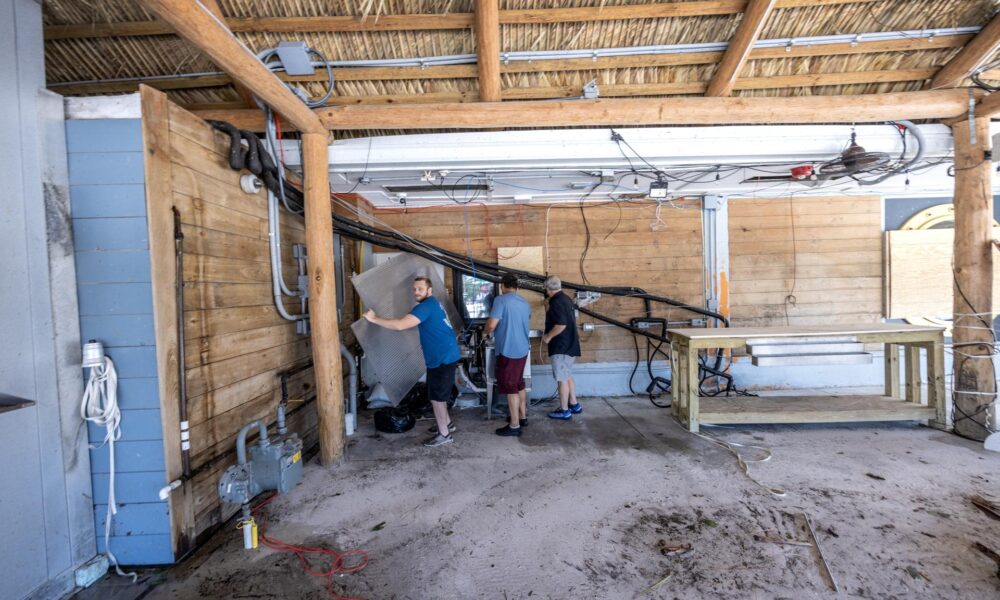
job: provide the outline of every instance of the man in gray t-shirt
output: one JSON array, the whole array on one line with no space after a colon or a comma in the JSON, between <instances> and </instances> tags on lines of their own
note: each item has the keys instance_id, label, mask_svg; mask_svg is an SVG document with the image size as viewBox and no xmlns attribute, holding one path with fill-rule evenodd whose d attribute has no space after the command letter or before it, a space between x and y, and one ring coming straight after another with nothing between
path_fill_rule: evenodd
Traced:
<instances>
[{"instance_id":1,"label":"man in gray t-shirt","mask_svg":"<svg viewBox=\"0 0 1000 600\"><path fill-rule=\"evenodd\" d=\"M530 306L526 300L517 294L518 280L512 275L505 275L501 282L501 295L494 299L491 311L485 329L487 335L494 333L496 357L495 377L499 393L507 395L510 412L510 421L508 425L495 431L500 436L521 436L521 426L527 424L526 397L523 373L530 356L529 330L530 326Z\"/></svg>"}]
</instances>

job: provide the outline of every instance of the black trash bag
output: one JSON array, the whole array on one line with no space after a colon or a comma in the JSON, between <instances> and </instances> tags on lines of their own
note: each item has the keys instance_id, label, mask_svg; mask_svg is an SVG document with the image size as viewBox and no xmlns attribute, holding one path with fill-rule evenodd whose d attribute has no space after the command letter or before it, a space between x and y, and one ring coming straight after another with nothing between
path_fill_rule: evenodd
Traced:
<instances>
[{"instance_id":1,"label":"black trash bag","mask_svg":"<svg viewBox=\"0 0 1000 600\"><path fill-rule=\"evenodd\" d=\"M430 406L427 396L427 390L426 383L422 382L417 382L400 402L399 407L406 407L415 413L415 409L419 409L425 406Z\"/></svg>"},{"instance_id":2,"label":"black trash bag","mask_svg":"<svg viewBox=\"0 0 1000 600\"><path fill-rule=\"evenodd\" d=\"M412 414L407 409L396 407L394 408L386 408L375 411L374 416L374 424L376 429L381 432L388 433L402 433L410 430L415 426L416 420Z\"/></svg>"}]
</instances>

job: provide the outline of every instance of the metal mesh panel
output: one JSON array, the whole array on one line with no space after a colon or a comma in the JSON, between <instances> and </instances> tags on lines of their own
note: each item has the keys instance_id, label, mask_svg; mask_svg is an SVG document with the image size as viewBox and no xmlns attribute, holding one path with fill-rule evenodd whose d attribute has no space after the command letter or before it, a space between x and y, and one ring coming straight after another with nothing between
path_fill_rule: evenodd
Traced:
<instances>
[{"instance_id":1,"label":"metal mesh panel","mask_svg":"<svg viewBox=\"0 0 1000 600\"><path fill-rule=\"evenodd\" d=\"M352 277L352 283L367 308L371 308L380 316L388 318L398 318L407 314L413 307L412 282L416 276L426 276L431 279L435 297L440 301L452 325L459 323L458 314L448 296L444 283L438 275L433 263L417 256L403 254L384 264ZM352 329L392 403L398 404L425 372L425 365L416 329L401 332L389 330L370 323L363 318L352 324Z\"/></svg>"}]
</instances>

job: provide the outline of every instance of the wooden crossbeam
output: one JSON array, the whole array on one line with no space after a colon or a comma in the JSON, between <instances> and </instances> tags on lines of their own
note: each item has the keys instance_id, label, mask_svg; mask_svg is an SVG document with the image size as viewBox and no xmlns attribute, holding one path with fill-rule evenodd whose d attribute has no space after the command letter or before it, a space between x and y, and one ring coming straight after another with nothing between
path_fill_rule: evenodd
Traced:
<instances>
[{"instance_id":1,"label":"wooden crossbeam","mask_svg":"<svg viewBox=\"0 0 1000 600\"><path fill-rule=\"evenodd\" d=\"M756 42L768 18L775 7L777 0L750 0L737 29L731 40L723 57L706 91L705 96L728 96L732 91L737 78L744 65L749 58L751 49Z\"/></svg>"},{"instance_id":2,"label":"wooden crossbeam","mask_svg":"<svg viewBox=\"0 0 1000 600\"><path fill-rule=\"evenodd\" d=\"M392 31L437 30L457 30L473 28L474 15L470 13L448 14L383 15L367 17L363 19L351 16L228 18L226 23L232 32L259 32L282 33ZM690 2L663 2L645 5L509 10L499 11L500 24L535 24L707 16L743 13L747 0L703 0ZM44 28L45 40L51 40L168 35L174 33L170 27L157 21L93 24L51 25ZM776 8L800 8L876 2L880 0L778 0Z\"/></svg>"},{"instance_id":3,"label":"wooden crossbeam","mask_svg":"<svg viewBox=\"0 0 1000 600\"><path fill-rule=\"evenodd\" d=\"M937 89L956 86L966 78L980 65L1000 48L1000 14L992 19L988 25L975 36L972 40L935 75L928 87L932 89Z\"/></svg>"},{"instance_id":4,"label":"wooden crossbeam","mask_svg":"<svg viewBox=\"0 0 1000 600\"><path fill-rule=\"evenodd\" d=\"M479 100L486 102L496 102L501 100L500 50L499 0L475 0L475 31L478 81L479 85Z\"/></svg>"},{"instance_id":5,"label":"wooden crossbeam","mask_svg":"<svg viewBox=\"0 0 1000 600\"><path fill-rule=\"evenodd\" d=\"M876 122L904 119L949 119L964 113L968 106L968 96L964 89L843 96L763 97L606 98L597 100L451 103L402 105L362 105L324 108L315 110L324 125L335 130L398 129L484 129L502 127L548 127L646 125L790 124ZM242 128L259 131L263 122L257 110L199 111L199 116L229 121Z\"/></svg>"},{"instance_id":6,"label":"wooden crossbeam","mask_svg":"<svg viewBox=\"0 0 1000 600\"><path fill-rule=\"evenodd\" d=\"M734 86L735 90L775 89L915 81L925 81L934 74L935 69L914 69L776 76L740 79ZM331 106L348 106L368 104L426 104L446 102L466 103L479 101L479 93L472 91L456 92L430 92L422 94L409 94L362 96L334 96L327 102ZM599 88L601 97L614 98L644 96L662 96L704 94L708 86L706 82L693 81L643 84L600 84ZM560 86L507 88L502 90L502 100L540 100L579 97L584 81L574 84ZM215 110L241 108L237 103L187 104L187 110Z\"/></svg>"},{"instance_id":7,"label":"wooden crossbeam","mask_svg":"<svg viewBox=\"0 0 1000 600\"><path fill-rule=\"evenodd\" d=\"M519 61L500 66L500 74L604 70L609 69L662 67L713 64L722 58L722 51L672 54L647 54L564 60ZM751 51L750 60L849 55L873 53L936 50L965 46L974 36L963 34L959 35L942 35L931 38L904 39L868 42L794 46L778 48L759 48ZM450 66L415 67L363 67L334 69L335 81L371 81L457 79L476 79L477 73L476 65L454 65ZM232 80L226 74L190 77L167 77L144 81L146 85L162 90L191 89L229 85ZM118 82L50 84L50 89L64 95L117 93L135 91L138 81L123 80ZM290 76L280 72L275 75L283 81L295 82L326 81L326 73L318 71L312 76Z\"/></svg>"}]
</instances>

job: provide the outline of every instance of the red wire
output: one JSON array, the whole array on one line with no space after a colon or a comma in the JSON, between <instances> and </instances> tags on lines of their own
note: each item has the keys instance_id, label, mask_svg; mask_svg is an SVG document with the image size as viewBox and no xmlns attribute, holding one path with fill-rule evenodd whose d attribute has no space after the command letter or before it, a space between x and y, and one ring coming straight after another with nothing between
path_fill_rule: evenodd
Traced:
<instances>
[{"instance_id":1,"label":"red wire","mask_svg":"<svg viewBox=\"0 0 1000 600\"><path fill-rule=\"evenodd\" d=\"M329 595L337 600L362 600L360 599L341 595L334 591L332 577L337 574L352 573L362 570L368 563L368 555L365 551L355 549L340 553L324 548L299 547L265 535L265 529L267 522L267 515L259 512L279 495L276 493L260 503L251 510L251 515L257 517L258 525L258 536L263 545L277 551L291 552L299 558L306 573L313 576L326 578L327 582L326 588ZM323 557L329 556L333 559L329 569L324 571L316 571L306 557L311 554L317 554ZM345 567L344 562L347 557L361 557L357 564Z\"/></svg>"}]
</instances>

